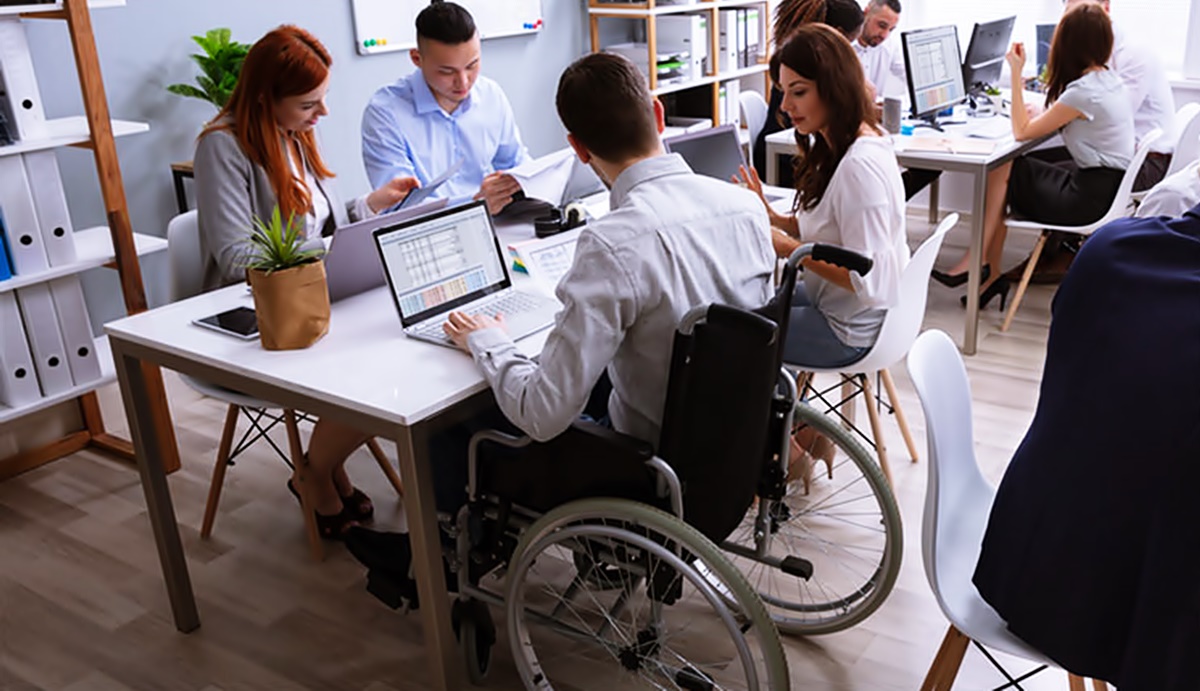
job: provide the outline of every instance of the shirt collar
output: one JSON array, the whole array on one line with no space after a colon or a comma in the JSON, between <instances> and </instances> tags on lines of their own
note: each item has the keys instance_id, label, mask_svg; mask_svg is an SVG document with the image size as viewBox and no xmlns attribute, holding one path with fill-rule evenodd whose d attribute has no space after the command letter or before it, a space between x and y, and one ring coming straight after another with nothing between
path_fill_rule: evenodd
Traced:
<instances>
[{"instance_id":1,"label":"shirt collar","mask_svg":"<svg viewBox=\"0 0 1200 691\"><path fill-rule=\"evenodd\" d=\"M610 208L617 209L624 203L627 196L638 184L666 176L693 173L680 154L672 153L652 157L638 162L628 167L617 176L610 191Z\"/></svg>"},{"instance_id":2,"label":"shirt collar","mask_svg":"<svg viewBox=\"0 0 1200 691\"><path fill-rule=\"evenodd\" d=\"M422 72L418 69L408 76L413 98L416 114L425 115L435 112L445 113L426 81ZM470 108L475 90L473 86L466 99L460 103L453 113L447 115L451 117L467 112Z\"/></svg>"}]
</instances>

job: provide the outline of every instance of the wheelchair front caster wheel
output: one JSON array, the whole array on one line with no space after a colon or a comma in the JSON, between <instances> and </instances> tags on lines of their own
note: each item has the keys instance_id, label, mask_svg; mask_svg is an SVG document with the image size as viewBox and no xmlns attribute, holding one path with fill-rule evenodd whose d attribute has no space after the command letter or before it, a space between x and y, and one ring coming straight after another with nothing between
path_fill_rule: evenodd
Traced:
<instances>
[{"instance_id":1,"label":"wheelchair front caster wheel","mask_svg":"<svg viewBox=\"0 0 1200 691\"><path fill-rule=\"evenodd\" d=\"M463 657L469 681L476 686L484 682L490 669L491 651L496 639L495 627L488 606L482 601L471 599L460 599L455 601L452 607L452 617L458 640L459 649Z\"/></svg>"}]
</instances>

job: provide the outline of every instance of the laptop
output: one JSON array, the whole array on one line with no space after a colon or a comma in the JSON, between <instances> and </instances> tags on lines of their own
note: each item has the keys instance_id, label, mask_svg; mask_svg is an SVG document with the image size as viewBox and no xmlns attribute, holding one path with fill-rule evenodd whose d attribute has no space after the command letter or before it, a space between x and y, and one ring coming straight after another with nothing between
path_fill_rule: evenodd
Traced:
<instances>
[{"instance_id":1,"label":"laptop","mask_svg":"<svg viewBox=\"0 0 1200 691\"><path fill-rule=\"evenodd\" d=\"M557 301L544 295L513 289L509 272L484 201L478 201L376 229L373 236L404 332L408 337L440 345L454 346L441 328L449 312L458 310L472 314L504 314L507 333L515 340L551 326L560 307Z\"/></svg>"},{"instance_id":2,"label":"laptop","mask_svg":"<svg viewBox=\"0 0 1200 691\"><path fill-rule=\"evenodd\" d=\"M747 166L736 128L732 123L685 133L663 139L665 151L680 154L695 173L719 179L728 182L739 178L739 166ZM764 188L764 196L771 202L787 197L774 190Z\"/></svg>"},{"instance_id":3,"label":"laptop","mask_svg":"<svg viewBox=\"0 0 1200 691\"><path fill-rule=\"evenodd\" d=\"M388 226L442 209L447 205L447 200L443 199L422 204L395 212L382 214L335 229L329 248L324 257L327 284L331 302L336 302L386 284L386 279L371 234L377 228Z\"/></svg>"}]
</instances>

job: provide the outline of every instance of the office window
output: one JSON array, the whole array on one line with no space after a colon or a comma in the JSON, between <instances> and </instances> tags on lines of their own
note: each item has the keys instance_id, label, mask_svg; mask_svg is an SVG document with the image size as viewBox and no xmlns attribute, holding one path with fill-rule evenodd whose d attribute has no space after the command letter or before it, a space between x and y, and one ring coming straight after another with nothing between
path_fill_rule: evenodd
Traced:
<instances>
[{"instance_id":1,"label":"office window","mask_svg":"<svg viewBox=\"0 0 1200 691\"><path fill-rule=\"evenodd\" d=\"M1192 2L1188 0L1111 0L1110 6L1113 19L1130 38L1155 49L1166 70L1173 73L1179 73L1183 67L1185 49L1187 40L1188 18Z\"/></svg>"}]
</instances>

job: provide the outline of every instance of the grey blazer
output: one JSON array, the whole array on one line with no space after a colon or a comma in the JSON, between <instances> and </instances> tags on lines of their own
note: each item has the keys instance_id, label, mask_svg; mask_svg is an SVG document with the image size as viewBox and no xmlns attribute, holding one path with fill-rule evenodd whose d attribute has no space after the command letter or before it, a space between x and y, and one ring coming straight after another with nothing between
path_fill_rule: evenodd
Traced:
<instances>
[{"instance_id":1,"label":"grey blazer","mask_svg":"<svg viewBox=\"0 0 1200 691\"><path fill-rule=\"evenodd\" d=\"M204 290L210 290L244 280L243 258L247 250L246 242L250 232L253 216L268 220L278 202L265 170L249 160L234 137L226 130L218 130L203 136L198 142L194 158L194 176L201 250L204 264ZM321 231L322 236L330 234L334 228L355 220L365 206L360 199L343 205L332 179L321 180L315 176L319 193L327 199L331 212L329 220ZM307 216L296 219L303 224L307 224ZM310 229L304 228L306 237Z\"/></svg>"}]
</instances>

